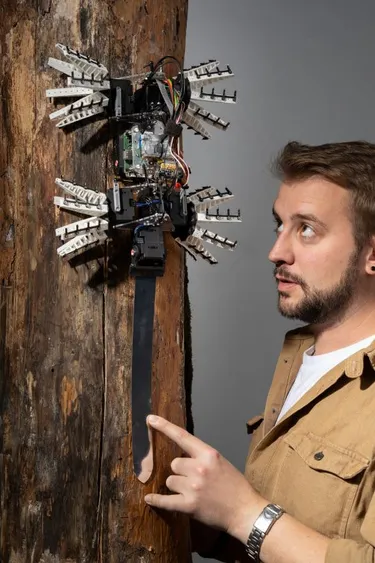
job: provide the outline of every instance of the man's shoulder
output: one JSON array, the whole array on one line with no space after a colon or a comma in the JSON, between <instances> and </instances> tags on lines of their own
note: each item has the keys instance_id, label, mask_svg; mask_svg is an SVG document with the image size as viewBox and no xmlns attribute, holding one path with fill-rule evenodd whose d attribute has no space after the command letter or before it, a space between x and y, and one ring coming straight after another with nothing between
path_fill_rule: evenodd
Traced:
<instances>
[{"instance_id":1,"label":"man's shoulder","mask_svg":"<svg viewBox=\"0 0 375 563\"><path fill-rule=\"evenodd\" d=\"M305 325L294 328L288 331L284 334L284 338L281 346L280 355L281 356L285 355L292 356L306 350L311 347L314 343L314 334L311 325Z\"/></svg>"},{"instance_id":2,"label":"man's shoulder","mask_svg":"<svg viewBox=\"0 0 375 563\"><path fill-rule=\"evenodd\" d=\"M312 325L307 325L301 326L290 330L285 333L285 340L304 340L313 338L314 336L312 328Z\"/></svg>"}]
</instances>

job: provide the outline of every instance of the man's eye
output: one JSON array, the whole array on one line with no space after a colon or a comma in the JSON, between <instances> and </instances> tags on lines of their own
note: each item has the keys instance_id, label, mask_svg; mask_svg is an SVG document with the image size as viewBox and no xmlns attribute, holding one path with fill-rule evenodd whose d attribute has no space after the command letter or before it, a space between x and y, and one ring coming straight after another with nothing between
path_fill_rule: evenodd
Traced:
<instances>
[{"instance_id":1,"label":"man's eye","mask_svg":"<svg viewBox=\"0 0 375 563\"><path fill-rule=\"evenodd\" d=\"M274 221L275 223L274 232L278 233L278 234L283 230L283 226L281 222L276 220Z\"/></svg>"},{"instance_id":2,"label":"man's eye","mask_svg":"<svg viewBox=\"0 0 375 563\"><path fill-rule=\"evenodd\" d=\"M304 237L309 238L313 237L315 234L315 233L311 226L307 225L303 225L302 228L302 233Z\"/></svg>"}]
</instances>

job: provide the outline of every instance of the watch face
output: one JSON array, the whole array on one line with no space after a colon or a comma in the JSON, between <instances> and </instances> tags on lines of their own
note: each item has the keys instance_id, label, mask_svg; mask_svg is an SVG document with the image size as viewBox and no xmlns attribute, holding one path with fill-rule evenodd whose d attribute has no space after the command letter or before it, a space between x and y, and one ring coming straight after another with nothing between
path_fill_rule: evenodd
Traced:
<instances>
[{"instance_id":1,"label":"watch face","mask_svg":"<svg viewBox=\"0 0 375 563\"><path fill-rule=\"evenodd\" d=\"M264 534L266 534L269 529L272 525L273 521L277 520L282 513L282 509L277 505L269 506L269 505L264 508L262 512L258 518L255 522L254 525L258 530Z\"/></svg>"},{"instance_id":2,"label":"watch face","mask_svg":"<svg viewBox=\"0 0 375 563\"><path fill-rule=\"evenodd\" d=\"M274 517L276 514L276 512L270 508L268 507L267 506L264 510L264 515L265 517L270 519Z\"/></svg>"}]
</instances>

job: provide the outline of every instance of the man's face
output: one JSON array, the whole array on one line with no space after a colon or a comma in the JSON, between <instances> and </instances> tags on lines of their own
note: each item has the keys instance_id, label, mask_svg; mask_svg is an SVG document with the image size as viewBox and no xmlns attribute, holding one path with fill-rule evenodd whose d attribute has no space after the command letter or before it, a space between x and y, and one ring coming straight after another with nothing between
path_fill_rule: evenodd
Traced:
<instances>
[{"instance_id":1,"label":"man's face","mask_svg":"<svg viewBox=\"0 0 375 563\"><path fill-rule=\"evenodd\" d=\"M277 239L269 255L269 259L275 264L275 272L279 296L278 307L282 315L308 323L321 324L338 320L353 302L360 279L360 264L363 256L355 243L350 215L351 197L349 191L318 177L289 184L282 184L273 209L276 222Z\"/></svg>"}]
</instances>

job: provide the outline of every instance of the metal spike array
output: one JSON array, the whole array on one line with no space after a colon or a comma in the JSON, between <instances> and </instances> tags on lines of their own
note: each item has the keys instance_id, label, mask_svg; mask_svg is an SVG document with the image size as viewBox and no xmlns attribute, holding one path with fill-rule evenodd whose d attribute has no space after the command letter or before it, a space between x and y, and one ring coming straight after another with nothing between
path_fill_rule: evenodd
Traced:
<instances>
[{"instance_id":1,"label":"metal spike array","mask_svg":"<svg viewBox=\"0 0 375 563\"><path fill-rule=\"evenodd\" d=\"M63 127L67 124L67 120L73 120L78 121L80 115L87 111L94 110L95 113L101 113L108 104L110 100L100 92L94 92L67 106L50 114L50 119L53 120L61 117L66 116L63 120L57 123L57 127Z\"/></svg>"},{"instance_id":2,"label":"metal spike array","mask_svg":"<svg viewBox=\"0 0 375 563\"><path fill-rule=\"evenodd\" d=\"M220 248L233 250L237 246L237 241L234 242L225 237L222 237L219 235L206 229L198 228L196 227L191 236L196 237L203 241L206 241Z\"/></svg>"},{"instance_id":3,"label":"metal spike array","mask_svg":"<svg viewBox=\"0 0 375 563\"><path fill-rule=\"evenodd\" d=\"M64 118L55 125L62 128L101 114L105 117L105 109L109 103L109 98L105 91L110 91L110 79L107 68L99 62L67 46L57 43L56 47L69 62L49 57L48 65L68 77L66 88L50 89L46 90L46 97L51 98L78 97L78 101L52 113L50 119ZM214 127L226 130L230 123L207 111L193 100L236 104L237 94L227 95L225 89L221 94L216 93L214 87L210 93L203 91L204 87L234 76L229 66L224 70L220 70L218 61L212 60L183 71L183 76L189 80L191 92L191 100L182 117L182 122L189 129L206 140L212 137L203 124L207 123ZM148 73L124 77L136 81L147 77Z\"/></svg>"},{"instance_id":4,"label":"metal spike array","mask_svg":"<svg viewBox=\"0 0 375 563\"><path fill-rule=\"evenodd\" d=\"M67 86L63 88L51 89L46 89L46 97L53 99L55 98L74 97L80 98L78 101L50 114L50 119L55 119L59 117L65 116L65 118L57 123L57 127L62 128L77 122L85 120L93 116L103 113L109 102L109 97L102 92L110 89L110 83L107 68L99 62L79 52L73 50L69 47L58 43L56 46L69 62L50 57L47 64L67 77Z\"/></svg>"},{"instance_id":5,"label":"metal spike array","mask_svg":"<svg viewBox=\"0 0 375 563\"><path fill-rule=\"evenodd\" d=\"M188 203L190 202L194 203L196 212L199 213L205 212L212 208L217 206L233 198L235 196L226 188L226 192L221 192L214 187L208 186L210 187L204 187L203 189L188 195L187 199Z\"/></svg>"},{"instance_id":6,"label":"metal spike array","mask_svg":"<svg viewBox=\"0 0 375 563\"><path fill-rule=\"evenodd\" d=\"M217 264L218 262L216 258L208 251L205 248L198 237L194 237L191 235L184 241L179 240L181 239L176 239L177 243L187 251L195 260L200 257L206 260L212 264Z\"/></svg>"},{"instance_id":7,"label":"metal spike array","mask_svg":"<svg viewBox=\"0 0 375 563\"><path fill-rule=\"evenodd\" d=\"M91 80L95 81L99 81L105 79L108 75L108 69L98 61L94 60L78 51L74 51L67 46L60 44L56 44L56 46L61 52L84 76L88 76Z\"/></svg>"},{"instance_id":8,"label":"metal spike array","mask_svg":"<svg viewBox=\"0 0 375 563\"><path fill-rule=\"evenodd\" d=\"M60 257L64 257L70 254L77 254L83 251L87 250L93 246L104 242L108 237L104 231L98 230L90 230L89 232L76 236L72 240L67 242L59 247L57 251Z\"/></svg>"},{"instance_id":9,"label":"metal spike array","mask_svg":"<svg viewBox=\"0 0 375 563\"><path fill-rule=\"evenodd\" d=\"M218 95L215 91L215 88L212 88L212 91L210 93L204 92L203 85L198 93L197 89L191 93L191 99L207 101L219 102L232 103L236 103L237 97L237 92L235 91L233 95L226 94L225 88L222 93Z\"/></svg>"},{"instance_id":10,"label":"metal spike array","mask_svg":"<svg viewBox=\"0 0 375 563\"><path fill-rule=\"evenodd\" d=\"M210 134L205 128L202 124L200 119L191 115L190 113L186 112L185 111L183 119L183 123L187 126L187 129L193 129L196 135L200 135L204 140L207 140L211 138Z\"/></svg>"},{"instance_id":11,"label":"metal spike array","mask_svg":"<svg viewBox=\"0 0 375 563\"><path fill-rule=\"evenodd\" d=\"M77 221L56 229L55 233L62 241L71 238L57 249L58 254L62 257L72 253L77 253L103 241L108 237L107 233L109 226L108 220L100 217L108 214L108 207L106 194L94 191L60 178L56 178L55 183L72 197L54 197L54 202L59 208L89 216L89 218Z\"/></svg>"},{"instance_id":12,"label":"metal spike array","mask_svg":"<svg viewBox=\"0 0 375 563\"><path fill-rule=\"evenodd\" d=\"M199 190L190 193L187 197L187 201L194 204L197 220L195 228L192 234L184 241L177 241L196 259L197 255L207 260L212 264L216 264L217 260L212 254L205 249L203 242L204 241L224 249L232 250L236 247L237 243L219 235L202 227L199 223L210 221L217 222L224 221L224 216L227 222L234 221L241 222L240 212L237 215L231 214L229 209L226 215L221 215L218 210L215 215L209 215L209 210L218 206L234 197L231 191L226 188L224 192L221 192L214 187L210 186L204 186Z\"/></svg>"},{"instance_id":13,"label":"metal spike array","mask_svg":"<svg viewBox=\"0 0 375 563\"><path fill-rule=\"evenodd\" d=\"M213 126L221 129L226 130L230 123L225 121L219 117L207 111L202 108L197 104L191 101L188 108L185 113L194 118L200 118L209 123Z\"/></svg>"},{"instance_id":14,"label":"metal spike array","mask_svg":"<svg viewBox=\"0 0 375 563\"><path fill-rule=\"evenodd\" d=\"M204 92L203 88L207 86L221 81L234 76L232 71L228 65L226 70L220 70L218 61L210 61L184 71L184 76L189 79L191 91L191 100L199 100L203 101L230 104L236 103L237 99L237 94L235 91L233 95L227 95L225 89L221 94L215 93L215 88L209 93ZM204 128L204 123L208 123L212 126L217 128L226 130L230 123L207 111L197 103L191 101L184 114L182 121L189 129L193 129L196 134L201 136L205 140L210 138L210 133Z\"/></svg>"},{"instance_id":15,"label":"metal spike array","mask_svg":"<svg viewBox=\"0 0 375 563\"><path fill-rule=\"evenodd\" d=\"M231 222L240 222L242 221L241 217L240 210L238 210L237 214L232 214L229 209L228 209L226 214L221 214L218 209L215 214L212 214L207 210L205 214L198 213L198 217L203 217L198 219L203 222L224 222L222 221Z\"/></svg>"}]
</instances>

